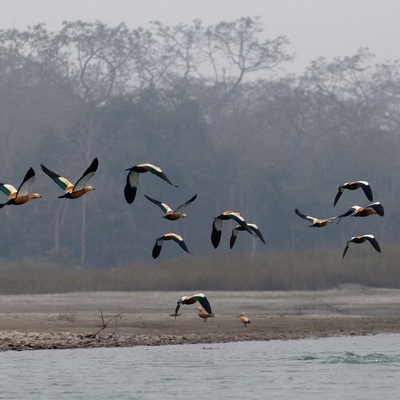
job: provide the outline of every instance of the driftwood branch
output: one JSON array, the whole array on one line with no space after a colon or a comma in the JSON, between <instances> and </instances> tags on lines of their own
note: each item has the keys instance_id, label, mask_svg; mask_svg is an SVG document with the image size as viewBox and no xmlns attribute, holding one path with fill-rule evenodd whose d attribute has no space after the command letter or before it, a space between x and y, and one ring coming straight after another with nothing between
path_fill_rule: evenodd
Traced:
<instances>
[{"instance_id":1,"label":"driftwood branch","mask_svg":"<svg viewBox=\"0 0 400 400\"><path fill-rule=\"evenodd\" d=\"M119 316L120 318L120 314L117 314L112 317L106 321L105 320L103 316L102 312L100 309L100 314L102 321L102 325L100 329L94 333L92 333L85 336L93 338L97 337L100 332L107 328L108 324L112 321L114 320L115 324L115 328L113 334L112 332L111 336L114 335L117 329L116 320Z\"/></svg>"}]
</instances>

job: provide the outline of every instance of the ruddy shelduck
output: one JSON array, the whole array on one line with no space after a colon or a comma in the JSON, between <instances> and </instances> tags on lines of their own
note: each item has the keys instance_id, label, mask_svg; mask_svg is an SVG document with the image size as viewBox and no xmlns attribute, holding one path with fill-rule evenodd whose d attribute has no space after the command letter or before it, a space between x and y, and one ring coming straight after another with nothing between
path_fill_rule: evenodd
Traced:
<instances>
[{"instance_id":1,"label":"ruddy shelduck","mask_svg":"<svg viewBox=\"0 0 400 400\"><path fill-rule=\"evenodd\" d=\"M236 241L238 233L246 230L245 228L240 225L237 225L232 231L230 241L230 248L232 249ZM247 225L258 237L264 244L266 243L264 238L261 232L256 224L251 223L247 223Z\"/></svg>"},{"instance_id":2,"label":"ruddy shelduck","mask_svg":"<svg viewBox=\"0 0 400 400\"><path fill-rule=\"evenodd\" d=\"M308 226L313 227L323 227L327 225L333 221L331 220L333 220L339 217L332 217L325 219L321 219L314 217L306 215L302 213L296 207L295 212L296 214L302 218L312 223L312 224Z\"/></svg>"},{"instance_id":3,"label":"ruddy shelduck","mask_svg":"<svg viewBox=\"0 0 400 400\"><path fill-rule=\"evenodd\" d=\"M162 247L164 241L172 240L177 243L178 243L181 248L186 252L190 254L191 254L186 245L182 237L179 235L175 233L170 232L163 235L156 239L156 241L152 251L152 257L156 259L159 255L161 251Z\"/></svg>"},{"instance_id":4,"label":"ruddy shelduck","mask_svg":"<svg viewBox=\"0 0 400 400\"><path fill-rule=\"evenodd\" d=\"M125 170L129 172L126 179L126 184L124 190L124 195L126 200L128 204L132 204L135 199L137 191L137 187L139 179L139 175L142 173L150 172L156 175L174 187L179 187L174 185L162 171L161 168L149 163L141 163L143 164L138 164L132 167Z\"/></svg>"},{"instance_id":5,"label":"ruddy shelduck","mask_svg":"<svg viewBox=\"0 0 400 400\"><path fill-rule=\"evenodd\" d=\"M165 203L161 202L146 195L145 196L147 199L155 204L166 214L163 218L174 221L182 218L186 218L187 216L183 211L186 207L190 205L197 197L197 193L189 200L183 204L181 205L174 211Z\"/></svg>"},{"instance_id":6,"label":"ruddy shelduck","mask_svg":"<svg viewBox=\"0 0 400 400\"><path fill-rule=\"evenodd\" d=\"M37 199L43 197L37 193L30 193L30 188L32 184L35 179L35 172L32 167L27 171L27 172L23 180L18 189L16 189L13 185L4 183L0 183L0 190L7 195L9 199L6 203L0 204L0 209L6 205L20 205L24 204L33 199Z\"/></svg>"},{"instance_id":7,"label":"ruddy shelduck","mask_svg":"<svg viewBox=\"0 0 400 400\"><path fill-rule=\"evenodd\" d=\"M222 225L224 220L229 220L231 219L235 221L246 231L253 235L254 235L252 231L248 226L246 222L239 212L236 212L231 210L227 210L218 216L214 218L213 224L212 226L211 241L214 247L217 248L220 242L221 236Z\"/></svg>"},{"instance_id":8,"label":"ruddy shelduck","mask_svg":"<svg viewBox=\"0 0 400 400\"><path fill-rule=\"evenodd\" d=\"M370 234L363 234L365 235L361 235L353 237L349 240L348 240L344 249L342 258L344 258L346 254L349 247L349 243L354 243L358 244L366 242L364 241L369 241L376 251L380 253L381 249L374 235Z\"/></svg>"},{"instance_id":9,"label":"ruddy shelduck","mask_svg":"<svg viewBox=\"0 0 400 400\"><path fill-rule=\"evenodd\" d=\"M198 312L197 315L205 321L203 322L207 322L207 319L211 317L214 317L214 314L210 314L207 312L201 307L197 307Z\"/></svg>"},{"instance_id":10,"label":"ruddy shelduck","mask_svg":"<svg viewBox=\"0 0 400 400\"><path fill-rule=\"evenodd\" d=\"M361 188L365 194L369 201L373 201L373 196L371 188L368 182L360 180L361 181L357 181L347 182L342 185L338 186L338 191L335 197L334 202L334 206L335 206L342 194L345 189L350 190L355 190Z\"/></svg>"},{"instance_id":11,"label":"ruddy shelduck","mask_svg":"<svg viewBox=\"0 0 400 400\"><path fill-rule=\"evenodd\" d=\"M384 209L381 203L379 202L374 202L365 207L361 207L357 205L352 206L347 212L337 217L339 219L337 223L339 223L342 218L345 217L349 216L356 217L366 217L370 215L376 214L382 217L384 216Z\"/></svg>"},{"instance_id":12,"label":"ruddy shelduck","mask_svg":"<svg viewBox=\"0 0 400 400\"><path fill-rule=\"evenodd\" d=\"M240 318L240 322L242 322L243 323L246 328L247 326L247 325L251 323L250 319L246 316L245 312L242 312L239 317Z\"/></svg>"},{"instance_id":13,"label":"ruddy shelduck","mask_svg":"<svg viewBox=\"0 0 400 400\"><path fill-rule=\"evenodd\" d=\"M213 312L212 311L211 306L207 298L204 293L198 293L191 296L183 296L177 303L174 314L171 315L175 317L175 319L178 315L178 312L182 304L183 305L190 305L199 302L200 304L204 309L210 316L214 316Z\"/></svg>"},{"instance_id":14,"label":"ruddy shelduck","mask_svg":"<svg viewBox=\"0 0 400 400\"><path fill-rule=\"evenodd\" d=\"M40 165L42 169L60 188L64 190L65 194L61 196L58 196L58 198L76 199L82 196L88 192L94 190L94 186L86 186L88 181L91 179L97 170L98 166L98 160L99 159L95 158L90 165L76 183L72 184L69 180L50 170L43 164Z\"/></svg>"}]
</instances>

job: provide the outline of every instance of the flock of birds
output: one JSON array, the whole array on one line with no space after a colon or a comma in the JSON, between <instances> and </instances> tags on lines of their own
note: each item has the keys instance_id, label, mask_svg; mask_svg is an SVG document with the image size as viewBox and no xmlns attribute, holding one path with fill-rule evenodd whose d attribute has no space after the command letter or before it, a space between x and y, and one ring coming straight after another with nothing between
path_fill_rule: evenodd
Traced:
<instances>
[{"instance_id":1,"label":"flock of birds","mask_svg":"<svg viewBox=\"0 0 400 400\"><path fill-rule=\"evenodd\" d=\"M349 216L358 217L365 217L376 214L382 217L384 216L384 208L380 202L373 202L365 207L361 207L357 205L352 206L348 211L340 215L324 219L322 219L306 215L302 213L296 207L295 213L302 218L312 223L309 227L324 227L336 219L340 222L342 218ZM334 206L335 206L345 190L350 190L352 191L361 188L369 201L373 201L373 195L372 190L368 182L360 180L361 181L354 181L345 183L339 186L334 201ZM342 257L344 258L349 248L349 243L354 243L359 244L368 241L374 248L377 252L381 252L380 246L374 235L370 234L365 234L352 237L348 240L344 249Z\"/></svg>"},{"instance_id":2,"label":"flock of birds","mask_svg":"<svg viewBox=\"0 0 400 400\"><path fill-rule=\"evenodd\" d=\"M318 218L303 214L296 207L295 212L299 217L311 222L310 227L324 227L336 219L340 222L342 218L349 216L358 217L365 217L375 214L384 217L384 208L380 202L373 202L373 196L371 188L368 182L359 180L345 183L339 187L334 202L335 206L345 190L355 190L361 188L371 203L365 207L355 205L343 214L325 219ZM234 246L238 233L245 231L252 235L258 237L265 245L265 240L258 226L253 223L247 223L238 211L228 210L215 217L212 225L211 240L213 247L217 248L220 244L223 221L234 220L238 225L233 228L230 239L230 249ZM69 180L41 164L42 171L52 179L65 193L58 198L77 199L84 195L88 192L94 190L93 186L87 185L97 170L99 163L96 157L74 185ZM0 183L0 190L8 196L8 202L0 204L0 209L7 205L22 205L31 200L41 198L40 194L31 192L31 186L35 179L35 172L31 166L17 190L13 185L6 183ZM128 173L124 190L124 195L128 204L132 204L135 199L140 175L147 172L151 172L171 185L176 187L163 172L159 167L149 163L141 163L127 169ZM180 306L193 304L199 302L202 307L198 307L198 315L206 321L209 317L214 317L209 301L202 292L191 296L183 296L178 302L173 316L177 318ZM165 203L145 195L148 200L158 206L165 213L164 218L171 221L175 221L188 217L183 211L197 199L197 193L194 196L174 210ZM160 254L164 241L174 241L186 252L191 254L181 235L173 232L168 232L156 238L151 257L157 258ZM380 246L373 234L364 234L357 236L351 237L347 242L343 252L343 259L347 252L351 243L359 243L370 242L376 251L381 252ZM240 316L240 320L246 327L251 321L243 312Z\"/></svg>"}]
</instances>

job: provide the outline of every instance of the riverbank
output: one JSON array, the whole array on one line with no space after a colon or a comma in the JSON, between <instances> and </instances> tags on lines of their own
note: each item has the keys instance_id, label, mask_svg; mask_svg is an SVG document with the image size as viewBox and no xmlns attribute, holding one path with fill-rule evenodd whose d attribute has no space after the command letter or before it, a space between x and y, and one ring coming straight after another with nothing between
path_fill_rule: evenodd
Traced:
<instances>
[{"instance_id":1,"label":"riverbank","mask_svg":"<svg viewBox=\"0 0 400 400\"><path fill-rule=\"evenodd\" d=\"M370 335L380 333L400 333L400 289L379 289L355 286L344 286L335 290L294 292L206 292L216 317L204 321L197 316L196 305L181 306L179 318L171 317L178 298L197 292L104 292L39 295L10 295L0 296L0 350L57 349L104 347L123 347L127 346L230 342L252 340L294 339L349 335ZM252 321L246 329L237 317L244 310Z\"/></svg>"}]
</instances>

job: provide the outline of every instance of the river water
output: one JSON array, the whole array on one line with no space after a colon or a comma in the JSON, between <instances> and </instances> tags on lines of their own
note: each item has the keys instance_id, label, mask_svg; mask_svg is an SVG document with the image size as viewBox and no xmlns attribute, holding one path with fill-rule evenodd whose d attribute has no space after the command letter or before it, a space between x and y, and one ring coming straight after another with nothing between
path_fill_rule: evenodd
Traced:
<instances>
[{"instance_id":1,"label":"river water","mask_svg":"<svg viewBox=\"0 0 400 400\"><path fill-rule=\"evenodd\" d=\"M245 342L221 344L184 345L102 349L46 350L15 352L10 351L0 354L0 399L196 399L298 399L327 399L392 399L400 397L400 334L387 334L374 336L254 342Z\"/></svg>"}]
</instances>

